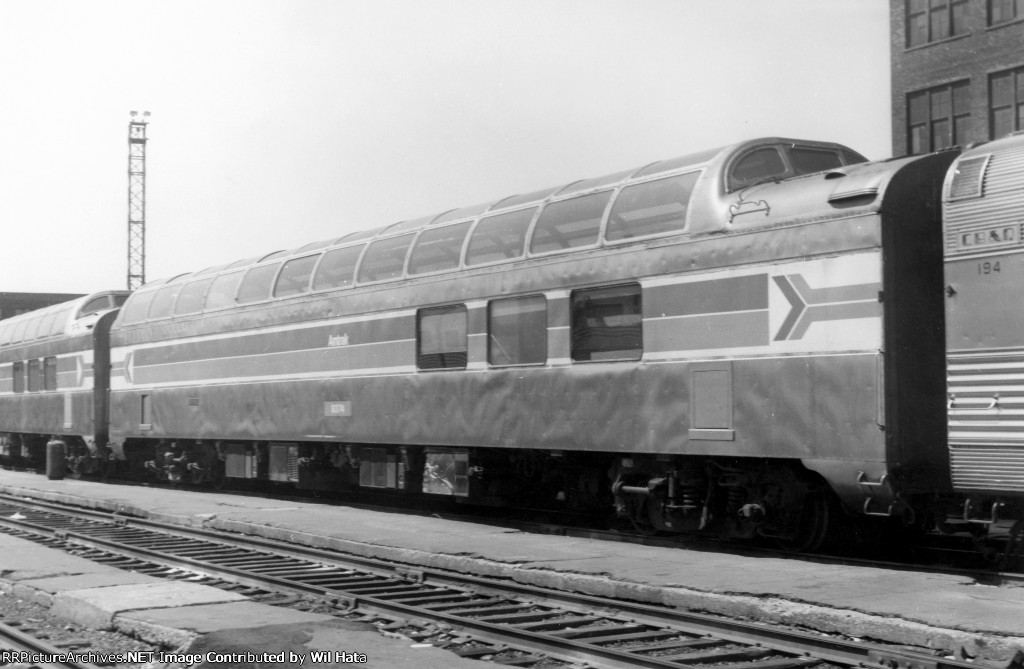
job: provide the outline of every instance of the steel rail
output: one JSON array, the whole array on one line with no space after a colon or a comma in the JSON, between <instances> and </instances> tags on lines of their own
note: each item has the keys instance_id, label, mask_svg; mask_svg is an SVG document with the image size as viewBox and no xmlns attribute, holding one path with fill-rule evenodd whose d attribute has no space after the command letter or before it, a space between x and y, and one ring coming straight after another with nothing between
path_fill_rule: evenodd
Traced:
<instances>
[{"instance_id":1,"label":"steel rail","mask_svg":"<svg viewBox=\"0 0 1024 669\"><path fill-rule=\"evenodd\" d=\"M477 515L442 512L444 518L466 522L478 522L539 535L574 537L602 541L660 547L718 551L752 558L763 557L806 560L844 566L866 566L886 569L959 575L971 578L985 584L1024 583L1024 572L997 568L996 561L985 561L977 548L945 547L938 545L920 545L909 547L916 555L931 555L933 564L892 557L881 559L877 553L866 558L842 553L795 553L756 545L739 545L691 535L653 536L645 534L565 525L552 521L483 517ZM299 503L337 505L377 512L392 512L399 510L405 513L421 515L437 515L436 511L398 506L380 506L346 499L330 500L300 495L285 495L239 490L206 490L207 494L226 495L290 501ZM24 499L0 491L0 499ZM147 486L152 484L122 481L120 485ZM954 537L937 537L942 542L954 542ZM1019 556L1015 563L1024 566L1024 556ZM977 563L977 567L965 566Z\"/></svg>"},{"instance_id":2,"label":"steel rail","mask_svg":"<svg viewBox=\"0 0 1024 669\"><path fill-rule=\"evenodd\" d=\"M29 665L49 669L101 669L96 664L71 660L47 661L40 658L55 658L72 655L86 655L91 651L71 650L54 646L15 627L0 621L0 654L0 658L5 650L21 653L25 653L40 660L30 660Z\"/></svg>"},{"instance_id":3,"label":"steel rail","mask_svg":"<svg viewBox=\"0 0 1024 669\"><path fill-rule=\"evenodd\" d=\"M434 570L408 569L368 558L343 556L334 553L261 539L194 528L171 527L152 521L118 518L115 526L107 518L103 524L111 528L146 527L172 537L198 537L203 541L241 543L256 550L273 552L274 556L307 559L342 569L352 569L352 565L395 580L464 589L468 592L523 597L540 604L568 607L575 613L615 611L615 617L628 616L633 624L670 628L692 635L712 635L736 643L761 646L796 655L811 654L821 660L845 665L921 667L931 669L961 669L979 665L940 658L934 656L771 627L767 625L735 621L706 615L585 595L550 591L532 586ZM345 605L410 617L425 617L425 609L369 594L345 593L344 586L332 587L264 573L244 571L186 555L170 556L165 549L181 541L175 538L149 548L126 548L123 537L113 542L65 528L51 531L61 538L102 550L130 553L134 557L167 564L217 578L224 578L249 585L337 598ZM671 663L561 638L554 647L548 636L431 610L428 615L455 628L470 631L482 638L507 643L511 637L519 645L571 660L595 659L595 648L600 650L596 657L606 666L678 666L678 661ZM93 518L102 514L87 512Z\"/></svg>"}]
</instances>

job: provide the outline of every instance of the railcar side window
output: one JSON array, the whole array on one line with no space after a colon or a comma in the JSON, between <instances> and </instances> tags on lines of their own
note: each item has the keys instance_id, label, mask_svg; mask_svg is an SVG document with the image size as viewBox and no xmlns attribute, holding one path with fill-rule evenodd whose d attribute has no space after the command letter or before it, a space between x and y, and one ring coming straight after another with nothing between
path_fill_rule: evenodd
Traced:
<instances>
[{"instance_id":1,"label":"railcar side window","mask_svg":"<svg viewBox=\"0 0 1024 669\"><path fill-rule=\"evenodd\" d=\"M547 302L545 296L530 296L517 298L494 300L489 303L488 348L488 359L490 364L495 366L541 364L545 363L547 358Z\"/></svg>"},{"instance_id":2,"label":"railcar side window","mask_svg":"<svg viewBox=\"0 0 1024 669\"><path fill-rule=\"evenodd\" d=\"M42 317L38 316L30 319L24 334L24 340L29 341L35 339L42 321Z\"/></svg>"},{"instance_id":3,"label":"railcar side window","mask_svg":"<svg viewBox=\"0 0 1024 669\"><path fill-rule=\"evenodd\" d=\"M49 336L52 336L64 333L64 331L69 314L69 310L63 310L63 311L56 313L50 327Z\"/></svg>"},{"instance_id":4,"label":"railcar side window","mask_svg":"<svg viewBox=\"0 0 1024 669\"><path fill-rule=\"evenodd\" d=\"M729 189L734 190L774 177L781 177L786 175L786 166L776 147L764 147L753 151L745 155L734 165L729 177Z\"/></svg>"},{"instance_id":5,"label":"railcar side window","mask_svg":"<svg viewBox=\"0 0 1024 669\"><path fill-rule=\"evenodd\" d=\"M123 316L123 324L129 324L140 323L145 321L149 306L155 294L155 290L146 292L137 292L133 294L125 306Z\"/></svg>"},{"instance_id":6,"label":"railcar side window","mask_svg":"<svg viewBox=\"0 0 1024 669\"><path fill-rule=\"evenodd\" d=\"M466 257L466 266L519 258L524 255L527 232L537 209L533 208L482 218L477 225L472 235Z\"/></svg>"},{"instance_id":7,"label":"railcar side window","mask_svg":"<svg viewBox=\"0 0 1024 669\"><path fill-rule=\"evenodd\" d=\"M211 277L190 282L184 285L181 290L174 308L174 315L180 315L193 314L201 312L203 308L204 299L207 289L213 280Z\"/></svg>"},{"instance_id":8,"label":"railcar side window","mask_svg":"<svg viewBox=\"0 0 1024 669\"><path fill-rule=\"evenodd\" d=\"M269 299L270 295L271 285L281 263L275 263L255 267L247 271L239 289L236 299L237 304L244 304Z\"/></svg>"},{"instance_id":9,"label":"railcar side window","mask_svg":"<svg viewBox=\"0 0 1024 669\"><path fill-rule=\"evenodd\" d=\"M463 244L471 222L462 223L438 228L425 229L420 235L412 251L409 262L408 273L412 275L454 269L459 266Z\"/></svg>"},{"instance_id":10,"label":"railcar side window","mask_svg":"<svg viewBox=\"0 0 1024 669\"><path fill-rule=\"evenodd\" d=\"M644 183L624 188L617 196L610 215L605 237L611 241L671 232L681 232L685 227L687 209L694 185L700 172L690 173Z\"/></svg>"},{"instance_id":11,"label":"railcar side window","mask_svg":"<svg viewBox=\"0 0 1024 669\"><path fill-rule=\"evenodd\" d=\"M309 291L310 277L317 261L320 257L318 254L304 257L292 259L286 262L282 268L273 291L274 297L282 297L304 293Z\"/></svg>"},{"instance_id":12,"label":"railcar side window","mask_svg":"<svg viewBox=\"0 0 1024 669\"><path fill-rule=\"evenodd\" d=\"M311 243L301 247L294 252L301 253L309 251L318 250L328 247L335 241L333 237L330 239Z\"/></svg>"},{"instance_id":13,"label":"railcar side window","mask_svg":"<svg viewBox=\"0 0 1024 669\"><path fill-rule=\"evenodd\" d=\"M41 364L39 359L30 359L27 366L28 371L27 375L28 387L28 392L39 392L42 388L42 373Z\"/></svg>"},{"instance_id":14,"label":"railcar side window","mask_svg":"<svg viewBox=\"0 0 1024 669\"><path fill-rule=\"evenodd\" d=\"M541 253L591 245L597 242L602 218L611 194L611 190L547 204L543 209L533 232L530 249L532 253Z\"/></svg>"},{"instance_id":15,"label":"railcar side window","mask_svg":"<svg viewBox=\"0 0 1024 669\"><path fill-rule=\"evenodd\" d=\"M25 382L24 363L19 361L12 364L12 379L13 387L12 389L14 393L25 393Z\"/></svg>"},{"instance_id":16,"label":"railcar side window","mask_svg":"<svg viewBox=\"0 0 1024 669\"><path fill-rule=\"evenodd\" d=\"M441 214L431 221L430 226L434 226L461 219L474 217L486 211L491 207L491 203L479 204L448 211Z\"/></svg>"},{"instance_id":17,"label":"railcar side window","mask_svg":"<svg viewBox=\"0 0 1024 669\"><path fill-rule=\"evenodd\" d=\"M788 151L794 171L798 174L808 174L836 168L842 165L839 154L833 150L805 147L793 147Z\"/></svg>"},{"instance_id":18,"label":"railcar side window","mask_svg":"<svg viewBox=\"0 0 1024 669\"><path fill-rule=\"evenodd\" d=\"M868 162L868 160L865 156L847 149L840 149L840 154L845 165L854 165Z\"/></svg>"},{"instance_id":19,"label":"railcar side window","mask_svg":"<svg viewBox=\"0 0 1024 669\"><path fill-rule=\"evenodd\" d=\"M43 316L38 330L36 334L36 338L42 338L50 336L54 320L57 315L57 312L52 312Z\"/></svg>"},{"instance_id":20,"label":"railcar side window","mask_svg":"<svg viewBox=\"0 0 1024 669\"><path fill-rule=\"evenodd\" d=\"M267 254L259 259L258 262L262 263L282 258L289 255L292 251L284 250L277 251Z\"/></svg>"},{"instance_id":21,"label":"railcar side window","mask_svg":"<svg viewBox=\"0 0 1024 669\"><path fill-rule=\"evenodd\" d=\"M11 339L11 343L17 343L22 341L26 326L28 325L28 320L22 320L14 326L12 335Z\"/></svg>"},{"instance_id":22,"label":"railcar side window","mask_svg":"<svg viewBox=\"0 0 1024 669\"><path fill-rule=\"evenodd\" d=\"M510 196L498 201L492 205L491 209L496 210L509 208L542 200L563 188L561 186L553 189L549 187L542 190L529 193Z\"/></svg>"},{"instance_id":23,"label":"railcar side window","mask_svg":"<svg viewBox=\"0 0 1024 669\"><path fill-rule=\"evenodd\" d=\"M213 281L207 293L204 307L204 311L235 305L235 296L243 275L241 271L217 276Z\"/></svg>"},{"instance_id":24,"label":"railcar side window","mask_svg":"<svg viewBox=\"0 0 1024 669\"><path fill-rule=\"evenodd\" d=\"M642 354L642 329L641 288L638 283L618 286L574 291L571 298L571 356L574 361L624 360L638 360Z\"/></svg>"},{"instance_id":25,"label":"railcar side window","mask_svg":"<svg viewBox=\"0 0 1024 669\"><path fill-rule=\"evenodd\" d=\"M242 268L253 264L259 261L259 258L247 258L231 263L225 268L229 270L233 269Z\"/></svg>"},{"instance_id":26,"label":"railcar side window","mask_svg":"<svg viewBox=\"0 0 1024 669\"><path fill-rule=\"evenodd\" d=\"M358 282L368 282L388 280L401 277L404 269L405 259L410 245L413 239L413 235L404 235L397 237L384 239L373 242L366 251L360 264L358 274Z\"/></svg>"},{"instance_id":27,"label":"railcar side window","mask_svg":"<svg viewBox=\"0 0 1024 669\"><path fill-rule=\"evenodd\" d=\"M465 305L455 305L442 307L421 309L418 313L417 324L418 335L417 368L424 369L465 368L467 364L467 311Z\"/></svg>"},{"instance_id":28,"label":"railcar side window","mask_svg":"<svg viewBox=\"0 0 1024 669\"><path fill-rule=\"evenodd\" d=\"M334 241L334 244L348 243L373 238L388 226L382 226L384 227L375 228L371 230L366 230L350 233L341 237Z\"/></svg>"},{"instance_id":29,"label":"railcar side window","mask_svg":"<svg viewBox=\"0 0 1024 669\"><path fill-rule=\"evenodd\" d=\"M54 356L50 356L43 359L43 390L50 391L57 389L57 358Z\"/></svg>"},{"instance_id":30,"label":"railcar side window","mask_svg":"<svg viewBox=\"0 0 1024 669\"><path fill-rule=\"evenodd\" d=\"M355 272L355 268L364 245L357 245L333 249L327 252L318 267L313 282L313 290L321 290L329 288L342 288L352 284Z\"/></svg>"},{"instance_id":31,"label":"railcar side window","mask_svg":"<svg viewBox=\"0 0 1024 669\"><path fill-rule=\"evenodd\" d=\"M600 187L617 183L625 179L635 172L637 168L633 168L612 174L577 181L566 185L562 187L557 191L556 195L568 195L572 193L595 189Z\"/></svg>"},{"instance_id":32,"label":"railcar side window","mask_svg":"<svg viewBox=\"0 0 1024 669\"><path fill-rule=\"evenodd\" d=\"M147 318L150 320L170 317L172 315L176 300L184 284L179 284L165 287L157 291L149 307Z\"/></svg>"},{"instance_id":33,"label":"railcar side window","mask_svg":"<svg viewBox=\"0 0 1024 669\"><path fill-rule=\"evenodd\" d=\"M102 295L91 300L82 307L79 313L79 317L83 317L90 314L95 313L110 308L110 299L108 295Z\"/></svg>"}]
</instances>

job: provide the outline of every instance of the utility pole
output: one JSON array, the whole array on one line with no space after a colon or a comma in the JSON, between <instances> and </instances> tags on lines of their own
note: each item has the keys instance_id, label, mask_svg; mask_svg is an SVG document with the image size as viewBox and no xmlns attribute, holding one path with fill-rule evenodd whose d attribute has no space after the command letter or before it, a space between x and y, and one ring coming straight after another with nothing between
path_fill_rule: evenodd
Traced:
<instances>
[{"instance_id":1,"label":"utility pole","mask_svg":"<svg viewBox=\"0 0 1024 669\"><path fill-rule=\"evenodd\" d=\"M146 130L150 113L146 110L140 117L137 111L130 111L131 119L129 126L129 158L128 173L129 177L128 198L128 255L127 286L129 290L136 290L145 283L145 174Z\"/></svg>"}]
</instances>

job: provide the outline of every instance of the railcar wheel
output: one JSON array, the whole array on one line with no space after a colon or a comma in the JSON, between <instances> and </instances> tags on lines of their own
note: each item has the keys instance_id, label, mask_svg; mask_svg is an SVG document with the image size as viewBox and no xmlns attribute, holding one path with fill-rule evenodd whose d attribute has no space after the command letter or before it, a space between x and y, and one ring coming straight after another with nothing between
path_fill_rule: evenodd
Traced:
<instances>
[{"instance_id":1,"label":"railcar wheel","mask_svg":"<svg viewBox=\"0 0 1024 669\"><path fill-rule=\"evenodd\" d=\"M820 490L812 490L804 498L797 523L795 533L790 538L779 538L775 541L781 549L788 552L801 553L817 551L824 546L829 537L831 527L834 523L837 511L828 492Z\"/></svg>"}]
</instances>

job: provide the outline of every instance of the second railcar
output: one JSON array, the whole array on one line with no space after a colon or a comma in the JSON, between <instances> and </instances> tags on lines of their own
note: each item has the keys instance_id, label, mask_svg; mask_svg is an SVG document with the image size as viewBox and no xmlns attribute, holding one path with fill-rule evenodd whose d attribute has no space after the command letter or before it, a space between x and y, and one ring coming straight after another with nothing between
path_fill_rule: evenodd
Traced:
<instances>
[{"instance_id":1,"label":"second railcar","mask_svg":"<svg viewBox=\"0 0 1024 669\"><path fill-rule=\"evenodd\" d=\"M735 537L768 536L801 548L815 545L829 528L833 497L860 515L911 516L914 496L949 489L944 449L940 185L953 153L873 163L838 145L771 137L420 219L148 284L132 296L112 329L111 443L123 459L174 478L267 479L315 489L370 488L444 495L485 503L615 508L618 515L664 530L707 529Z\"/></svg>"},{"instance_id":2,"label":"second railcar","mask_svg":"<svg viewBox=\"0 0 1024 669\"><path fill-rule=\"evenodd\" d=\"M72 475L96 470L105 464L108 420L107 406L109 379L109 329L118 309L128 296L128 291L108 291L91 295L0 321L0 463L41 469L45 463L45 445L52 435L59 435L67 442L69 469Z\"/></svg>"}]
</instances>

